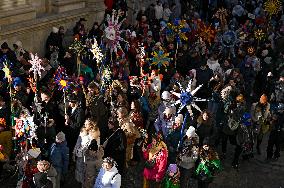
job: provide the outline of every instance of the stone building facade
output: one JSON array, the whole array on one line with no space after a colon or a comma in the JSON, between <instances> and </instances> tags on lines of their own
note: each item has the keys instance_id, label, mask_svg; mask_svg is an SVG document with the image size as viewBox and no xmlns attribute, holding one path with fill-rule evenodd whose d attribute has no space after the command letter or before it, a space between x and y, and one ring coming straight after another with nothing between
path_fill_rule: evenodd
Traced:
<instances>
[{"instance_id":1,"label":"stone building facade","mask_svg":"<svg viewBox=\"0 0 284 188\"><path fill-rule=\"evenodd\" d=\"M52 27L56 27L63 26L67 29L72 29L77 21L81 18L87 19L87 27L90 28L94 21L101 22L103 18L105 9L104 0L0 0L0 44L7 41L10 46L18 40L22 41L24 48L33 53L37 53L41 56L43 56L46 39L52 30Z\"/></svg>"}]
</instances>

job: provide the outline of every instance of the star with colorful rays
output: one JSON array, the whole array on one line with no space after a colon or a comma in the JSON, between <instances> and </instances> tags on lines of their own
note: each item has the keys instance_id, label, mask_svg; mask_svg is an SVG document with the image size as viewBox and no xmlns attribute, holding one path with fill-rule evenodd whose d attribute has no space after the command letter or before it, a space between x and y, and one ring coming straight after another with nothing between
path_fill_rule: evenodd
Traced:
<instances>
[{"instance_id":1,"label":"star with colorful rays","mask_svg":"<svg viewBox=\"0 0 284 188\"><path fill-rule=\"evenodd\" d=\"M59 67L56 72L54 78L54 82L60 87L57 89L62 90L65 92L68 88L69 89L71 84L68 80L67 75L66 77L66 72L64 68Z\"/></svg>"},{"instance_id":2,"label":"star with colorful rays","mask_svg":"<svg viewBox=\"0 0 284 188\"><path fill-rule=\"evenodd\" d=\"M190 32L190 27L189 29L187 22L186 24L186 20L176 19L175 19L174 23L168 23L167 26L167 35L168 37L173 39L174 38L178 41L176 42L186 41L188 40L187 33Z\"/></svg>"},{"instance_id":3,"label":"star with colorful rays","mask_svg":"<svg viewBox=\"0 0 284 188\"><path fill-rule=\"evenodd\" d=\"M184 88L179 82L178 84L180 88L181 92L180 93L174 92L172 91L171 93L180 99L177 101L176 101L175 105L180 105L177 113L179 113L185 108L187 108L188 111L191 116L193 116L192 107L201 112L202 112L200 108L196 105L196 102L203 101L207 101L206 99L202 99L195 97L195 95L197 92L202 86L203 85L200 85L196 88L193 90L191 90L192 86L192 80L190 80L187 86L187 88Z\"/></svg>"},{"instance_id":4,"label":"star with colorful rays","mask_svg":"<svg viewBox=\"0 0 284 188\"><path fill-rule=\"evenodd\" d=\"M152 52L153 57L147 59L151 61L151 66L157 66L158 68L159 71L161 67L165 67L167 69L168 65L169 67L170 62L172 59L173 58L169 58L169 53L165 53L165 52L161 47L158 52L154 51L155 52Z\"/></svg>"},{"instance_id":5,"label":"star with colorful rays","mask_svg":"<svg viewBox=\"0 0 284 188\"><path fill-rule=\"evenodd\" d=\"M216 36L216 30L210 25L206 25L205 23L201 23L199 26L198 31L198 36L210 44L213 42Z\"/></svg>"},{"instance_id":6,"label":"star with colorful rays","mask_svg":"<svg viewBox=\"0 0 284 188\"><path fill-rule=\"evenodd\" d=\"M111 53L113 52L117 53L118 49L122 50L120 43L121 42L127 42L121 37L122 29L121 31L121 26L125 19L119 22L119 20L120 14L115 11L113 11L112 16L108 15L107 14L106 22L107 20L107 25L104 31L105 40L106 42L106 47L111 50L110 51Z\"/></svg>"},{"instance_id":7,"label":"star with colorful rays","mask_svg":"<svg viewBox=\"0 0 284 188\"><path fill-rule=\"evenodd\" d=\"M279 14L278 13L281 9L282 5L281 1L277 0L267 0L264 4L264 9L268 14L270 18L273 15Z\"/></svg>"}]
</instances>

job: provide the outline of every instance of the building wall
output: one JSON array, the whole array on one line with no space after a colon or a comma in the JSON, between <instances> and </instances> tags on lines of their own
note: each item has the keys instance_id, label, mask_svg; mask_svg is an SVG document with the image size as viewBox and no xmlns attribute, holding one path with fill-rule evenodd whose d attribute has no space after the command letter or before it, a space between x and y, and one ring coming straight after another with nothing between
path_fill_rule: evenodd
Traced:
<instances>
[{"instance_id":1,"label":"building wall","mask_svg":"<svg viewBox=\"0 0 284 188\"><path fill-rule=\"evenodd\" d=\"M102 21L105 9L103 0L0 0L0 43L7 42L10 46L18 40L22 41L24 48L30 52L37 53L41 56L44 55L46 39L52 30L52 27L56 27L63 26L67 29L72 29L78 20L83 17L87 19L87 26L89 29L94 21Z\"/></svg>"}]
</instances>

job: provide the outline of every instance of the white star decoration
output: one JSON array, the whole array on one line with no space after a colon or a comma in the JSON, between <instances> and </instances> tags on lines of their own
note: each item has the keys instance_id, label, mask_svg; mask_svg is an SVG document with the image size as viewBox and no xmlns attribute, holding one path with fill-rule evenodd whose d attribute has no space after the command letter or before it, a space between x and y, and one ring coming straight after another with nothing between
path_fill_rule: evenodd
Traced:
<instances>
[{"instance_id":1,"label":"white star decoration","mask_svg":"<svg viewBox=\"0 0 284 188\"><path fill-rule=\"evenodd\" d=\"M111 53L113 52L117 52L119 50L117 49L122 49L120 43L122 41L126 42L121 36L122 31L120 29L122 24L125 19L119 22L119 12L113 11L112 16L109 15L108 14L106 19L108 24L104 31L105 35L106 43L106 47L110 49Z\"/></svg>"},{"instance_id":2,"label":"white star decoration","mask_svg":"<svg viewBox=\"0 0 284 188\"><path fill-rule=\"evenodd\" d=\"M190 80L188 84L186 90L179 82L178 84L181 90L181 92L180 93L174 92L172 91L171 93L179 98L179 100L173 105L180 105L180 106L177 113L179 113L186 107L188 111L191 116L193 115L192 111L192 107L201 112L201 109L197 106L195 102L202 101L208 101L205 99L201 99L194 96L197 92L202 86L203 85L199 85L198 87L191 91L192 80Z\"/></svg>"},{"instance_id":3,"label":"white star decoration","mask_svg":"<svg viewBox=\"0 0 284 188\"><path fill-rule=\"evenodd\" d=\"M94 39L94 43L92 45L91 51L93 54L93 58L94 58L98 61L96 62L101 62L103 58L103 55L99 47L98 48L98 44L95 38Z\"/></svg>"},{"instance_id":4,"label":"white star decoration","mask_svg":"<svg viewBox=\"0 0 284 188\"><path fill-rule=\"evenodd\" d=\"M36 53L35 55L31 53L30 56L31 54L31 60L29 60L29 64L30 62L32 66L29 71L34 73L34 77L36 77L36 75L40 75L38 76L41 77L41 71L42 71L46 70L42 67L41 62L42 64L42 59L40 59L37 55Z\"/></svg>"}]
</instances>

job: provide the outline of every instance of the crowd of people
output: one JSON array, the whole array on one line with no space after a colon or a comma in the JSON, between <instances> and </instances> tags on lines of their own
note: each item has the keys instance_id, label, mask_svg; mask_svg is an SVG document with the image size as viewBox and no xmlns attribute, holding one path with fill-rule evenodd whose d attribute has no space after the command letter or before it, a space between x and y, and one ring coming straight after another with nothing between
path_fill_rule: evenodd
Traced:
<instances>
[{"instance_id":1,"label":"crowd of people","mask_svg":"<svg viewBox=\"0 0 284 188\"><path fill-rule=\"evenodd\" d=\"M180 1L160 0L146 8L142 6L136 13L136 24L130 24L125 21L128 15L126 1L105 1L107 7L103 23L95 22L90 30L85 27L86 19L82 18L77 22L74 28L65 30L63 26L53 28L46 42L46 52L40 63L42 67L35 77L33 66L34 57L23 45L21 41L15 41L12 50L6 42L1 45L0 60L0 84L0 171L3 178L5 164L10 161L15 161L19 169L17 187L25 188L64 187L67 176L74 169L76 182L85 188L115 188L122 187L123 178L129 178L128 169L143 164L143 184L136 186L146 188L185 188L192 187L192 182L197 181L199 188L207 188L214 178L222 169L222 162L226 157L228 140L235 149L233 154L232 167L236 169L241 168L241 160L253 160L255 155L266 155L266 161L278 160L284 145L284 51L283 40L284 16L280 5L272 14L267 7L269 0L241 1L226 0ZM260 149L263 144L267 144L266 153ZM268 143L261 142L265 136L269 136ZM96 53L103 53L101 59Z\"/></svg>"}]
</instances>

